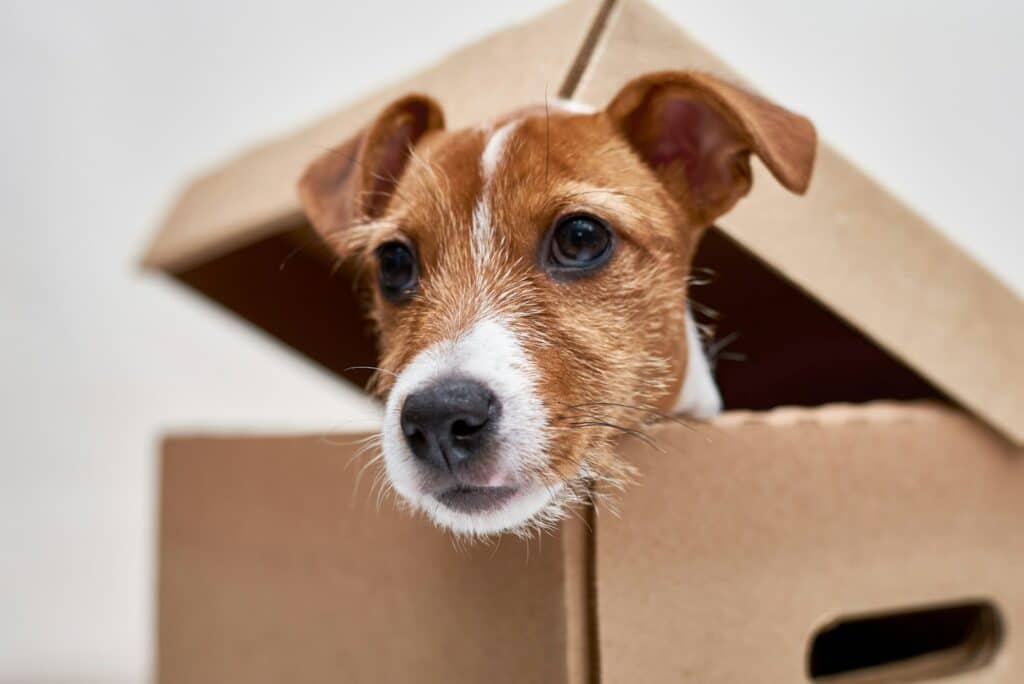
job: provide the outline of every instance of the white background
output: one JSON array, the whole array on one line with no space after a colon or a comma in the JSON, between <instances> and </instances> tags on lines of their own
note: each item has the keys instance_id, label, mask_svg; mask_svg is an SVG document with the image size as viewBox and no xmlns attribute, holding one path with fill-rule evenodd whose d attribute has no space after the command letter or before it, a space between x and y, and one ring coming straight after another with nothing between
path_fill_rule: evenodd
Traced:
<instances>
[{"instance_id":1,"label":"white background","mask_svg":"<svg viewBox=\"0 0 1024 684\"><path fill-rule=\"evenodd\" d=\"M304 361L164 279L140 274L134 263L175 193L191 174L270 134L287 130L492 29L552 4L541 0L510 3L291 0L274 5L228 0L93 0L4 0L0 5L0 212L4 241L0 267L0 417L0 682L138 682L147 679L152 657L156 442L165 427L341 429L372 415L372 409ZM657 3L776 99L812 117L824 136L890 187L1017 290L1024 292L1022 202L1022 87L1024 3L971 0L884 0L808 3L801 0L681 0Z\"/></svg>"}]
</instances>

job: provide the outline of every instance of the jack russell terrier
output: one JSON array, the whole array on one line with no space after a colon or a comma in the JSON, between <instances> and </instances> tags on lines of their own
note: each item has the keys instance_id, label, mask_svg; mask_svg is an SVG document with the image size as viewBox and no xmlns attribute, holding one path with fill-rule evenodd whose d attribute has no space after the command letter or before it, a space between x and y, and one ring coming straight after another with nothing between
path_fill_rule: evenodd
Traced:
<instances>
[{"instance_id":1,"label":"jack russell terrier","mask_svg":"<svg viewBox=\"0 0 1024 684\"><path fill-rule=\"evenodd\" d=\"M381 351L374 389L387 400L379 444L389 482L404 500L442 526L462 535L484 536L504 531L526 534L561 519L569 505L626 479L631 469L616 456L615 439L623 432L643 437L642 427L668 412L702 418L720 411L721 402L686 302L691 260L702 233L751 189L750 154L757 155L781 185L799 194L809 186L817 137L809 120L706 74L680 71L647 74L628 83L602 111L563 101L521 110L475 127L446 132L440 107L429 97L411 94L390 104L357 136L311 163L298 185L302 203L315 229L342 258L355 260L373 293L370 307Z\"/></svg>"}]
</instances>

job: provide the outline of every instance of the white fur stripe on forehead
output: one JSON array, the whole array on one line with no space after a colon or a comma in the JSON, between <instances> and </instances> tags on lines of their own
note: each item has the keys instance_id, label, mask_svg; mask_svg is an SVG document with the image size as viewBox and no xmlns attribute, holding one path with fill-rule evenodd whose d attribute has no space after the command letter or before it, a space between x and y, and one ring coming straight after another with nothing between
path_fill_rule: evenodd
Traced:
<instances>
[{"instance_id":1,"label":"white fur stripe on forehead","mask_svg":"<svg viewBox=\"0 0 1024 684\"><path fill-rule=\"evenodd\" d=\"M490 207L492 179L504 156L511 136L522 120L515 120L503 125L491 134L486 142L480 159L481 193L473 212L472 240L471 244L475 260L482 266L488 261L493 253L494 229Z\"/></svg>"},{"instance_id":2,"label":"white fur stripe on forehead","mask_svg":"<svg viewBox=\"0 0 1024 684\"><path fill-rule=\"evenodd\" d=\"M521 123L521 119L517 119L503 125L491 134L485 145L480 161L481 175L485 186L489 183L501 160L509 138L514 131Z\"/></svg>"}]
</instances>

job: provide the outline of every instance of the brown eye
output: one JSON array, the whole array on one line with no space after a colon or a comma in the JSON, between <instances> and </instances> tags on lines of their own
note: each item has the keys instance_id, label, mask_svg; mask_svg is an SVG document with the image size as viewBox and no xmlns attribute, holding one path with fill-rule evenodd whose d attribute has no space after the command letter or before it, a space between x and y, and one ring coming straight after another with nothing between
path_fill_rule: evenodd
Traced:
<instances>
[{"instance_id":1,"label":"brown eye","mask_svg":"<svg viewBox=\"0 0 1024 684\"><path fill-rule=\"evenodd\" d=\"M394 302L400 301L416 290L419 275L417 261L411 247L400 241L390 241L379 246L375 252L378 264L378 281L382 294L388 299Z\"/></svg>"},{"instance_id":2,"label":"brown eye","mask_svg":"<svg viewBox=\"0 0 1024 684\"><path fill-rule=\"evenodd\" d=\"M549 266L557 270L572 271L582 273L596 269L606 263L612 252L613 242L612 232L602 220L591 215L579 213L561 218L553 228L547 253Z\"/></svg>"}]
</instances>

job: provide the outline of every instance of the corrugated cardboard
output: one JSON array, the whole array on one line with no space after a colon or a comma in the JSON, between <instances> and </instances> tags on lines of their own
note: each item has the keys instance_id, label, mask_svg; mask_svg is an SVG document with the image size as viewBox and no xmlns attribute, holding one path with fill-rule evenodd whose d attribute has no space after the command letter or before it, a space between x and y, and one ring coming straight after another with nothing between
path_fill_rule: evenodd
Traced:
<instances>
[{"instance_id":1,"label":"corrugated cardboard","mask_svg":"<svg viewBox=\"0 0 1024 684\"><path fill-rule=\"evenodd\" d=\"M397 511L389 502L378 507L371 484L377 471L361 472L362 461L352 461L360 440L349 434L335 437L180 437L166 441L163 460L159 574L158 679L163 684L317 682L562 682L582 684L590 680L585 521L575 520L555 536L528 544L510 537L493 546L458 546L423 520Z\"/></svg>"},{"instance_id":2,"label":"corrugated cardboard","mask_svg":"<svg viewBox=\"0 0 1024 684\"><path fill-rule=\"evenodd\" d=\"M1024 456L1004 440L961 413L938 404L887 404L730 413L704 426L665 425L651 434L656 444L623 443L623 453L643 474L619 500L617 516L604 509L589 523L572 518L559 534L526 543L507 537L494 546L458 547L445 535L385 503L378 509L352 435L309 437L178 437L165 442L160 561L159 681L166 683L245 681L665 682L733 683L805 681L808 653L815 633L836 619L983 599L998 609L1004 633L991 662L956 681L1010 684L1024 677L1024 534ZM955 672L965 664L955 659L934 671ZM862 678L832 681L934 681Z\"/></svg>"},{"instance_id":3,"label":"corrugated cardboard","mask_svg":"<svg viewBox=\"0 0 1024 684\"><path fill-rule=\"evenodd\" d=\"M665 453L632 445L625 450L644 476L623 494L618 516L601 515L597 521L596 570L602 682L627 682L643 671L642 681L677 681L738 684L806 681L808 647L815 632L837 618L976 599L990 599L1003 616L1005 638L994 662L956 682L1024 682L1024 543L1024 455L989 430L957 412L939 405L910 403L779 410L766 413L733 413L694 431L670 425L652 434ZM854 681L917 681L883 678Z\"/></svg>"},{"instance_id":4,"label":"corrugated cardboard","mask_svg":"<svg viewBox=\"0 0 1024 684\"><path fill-rule=\"evenodd\" d=\"M754 409L880 399L954 399L972 414L943 403L897 402L728 413L709 425L663 425L653 433L658 448L626 442L620 455L638 466L642 480L625 490L617 517L602 508L595 520L570 520L560 533L527 543L504 537L497 546L456 548L446 535L386 504L378 511L371 496L372 466L357 487L362 461L351 461L359 437L174 437L165 441L161 504L158 662L160 682L289 681L806 682L813 645L838 622L942 606L985 605L999 628L878 667L821 679L835 683L925 681L953 673L962 682L1024 682L1024 535L1024 456L1011 440L1024 441L1024 308L1015 296L872 181L825 145L807 198L791 198L766 179L704 241L696 262L720 272L720 281L695 290L696 299L720 311L720 333L739 331L746 363L720 364L717 374L728 406ZM655 68L698 68L732 76L722 63L643 2L578 0L526 24L506 30L295 134L257 149L189 186L145 258L343 377L348 366L371 364L374 352L344 271L332 276L330 255L317 245L294 200L294 183L305 163L364 124L381 104L408 90L427 91L443 103L450 125L463 125L556 93L601 106L628 78ZM845 655L866 662L887 659L879 644L844 643ZM498 79L504 87L480 90L475 84Z\"/></svg>"}]
</instances>

